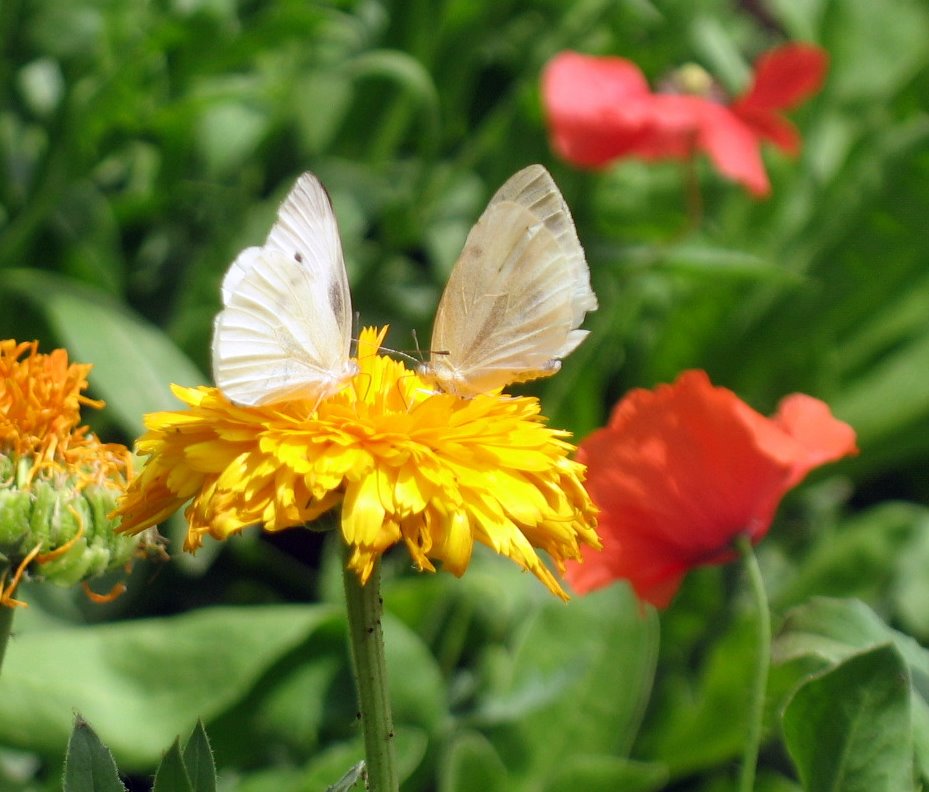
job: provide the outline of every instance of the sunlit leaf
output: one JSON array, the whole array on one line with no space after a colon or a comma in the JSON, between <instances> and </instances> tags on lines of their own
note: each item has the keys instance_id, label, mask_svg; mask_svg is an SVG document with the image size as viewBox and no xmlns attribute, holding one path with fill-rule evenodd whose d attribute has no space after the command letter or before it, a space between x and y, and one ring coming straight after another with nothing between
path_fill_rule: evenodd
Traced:
<instances>
[{"instance_id":1,"label":"sunlit leaf","mask_svg":"<svg viewBox=\"0 0 929 792\"><path fill-rule=\"evenodd\" d=\"M785 710L783 723L786 745L797 767L806 792L902 792L913 787L913 763L909 705L909 676L903 659L891 645L885 645L853 656L799 688Z\"/></svg>"},{"instance_id":2,"label":"sunlit leaf","mask_svg":"<svg viewBox=\"0 0 929 792\"><path fill-rule=\"evenodd\" d=\"M85 714L118 760L122 771L150 765L177 735L188 732L198 718L211 719L245 695L265 671L335 615L330 607L306 605L257 608L210 608L171 618L139 620L107 625L40 630L17 635L15 650L7 652L0 684L0 740L8 744L31 747L53 755L63 750L69 732L71 714L75 709ZM66 657L69 673L61 673L61 664Z\"/></svg>"},{"instance_id":3,"label":"sunlit leaf","mask_svg":"<svg viewBox=\"0 0 929 792\"><path fill-rule=\"evenodd\" d=\"M179 408L178 400L170 393L169 384L176 383L190 386L207 383L207 379L171 341L163 332L109 297L86 286L49 273L31 270L12 270L5 273L4 286L19 293L44 312L61 342L68 350L72 360L94 364L89 380L94 392L106 400L109 408L128 432L135 436L143 431L142 417L146 412Z\"/></svg>"}]
</instances>

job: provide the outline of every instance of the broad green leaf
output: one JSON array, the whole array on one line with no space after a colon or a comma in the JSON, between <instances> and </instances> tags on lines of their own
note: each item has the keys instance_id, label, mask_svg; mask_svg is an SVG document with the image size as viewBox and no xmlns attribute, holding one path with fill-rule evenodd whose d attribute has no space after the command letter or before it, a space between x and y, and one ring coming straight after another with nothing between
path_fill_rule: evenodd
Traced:
<instances>
[{"instance_id":1,"label":"broad green leaf","mask_svg":"<svg viewBox=\"0 0 929 792\"><path fill-rule=\"evenodd\" d=\"M163 757L156 771L152 792L194 792L189 776L185 768L181 752L179 740L177 737Z\"/></svg>"},{"instance_id":2,"label":"broad green leaf","mask_svg":"<svg viewBox=\"0 0 929 792\"><path fill-rule=\"evenodd\" d=\"M256 689L208 725L212 744L222 747L225 755L235 755L242 766L256 767L283 754L302 764L294 776L295 789L322 789L331 784L364 755L348 651L343 608L334 609L338 616L320 625L308 642L279 662ZM432 738L447 720L446 694L432 659L417 637L385 613L384 622L389 692L393 713L398 773L404 779L419 767Z\"/></svg>"},{"instance_id":3,"label":"broad green leaf","mask_svg":"<svg viewBox=\"0 0 929 792\"><path fill-rule=\"evenodd\" d=\"M671 271L717 278L774 283L785 285L800 283L798 276L783 267L752 252L694 244L682 245L669 248L663 252L661 263L662 268Z\"/></svg>"},{"instance_id":4,"label":"broad green leaf","mask_svg":"<svg viewBox=\"0 0 929 792\"><path fill-rule=\"evenodd\" d=\"M518 750L526 769L517 777L511 776L510 789L534 789L552 777L552 773L583 746L584 753L615 752L622 756L628 751L637 731L651 685L657 650L657 621L653 612L644 614L629 587L617 585L585 597L574 598L567 606L557 601L547 602L529 617L514 644L509 679L502 689L488 690L480 714L481 719L500 724L491 737L502 756Z\"/></svg>"},{"instance_id":5,"label":"broad green leaf","mask_svg":"<svg viewBox=\"0 0 929 792\"><path fill-rule=\"evenodd\" d=\"M490 742L480 733L465 730L455 734L443 755L438 770L439 792L471 792L471 790L482 790L488 792L505 792L509 789L507 769L502 759Z\"/></svg>"},{"instance_id":6,"label":"broad green leaf","mask_svg":"<svg viewBox=\"0 0 929 792\"><path fill-rule=\"evenodd\" d=\"M102 743L88 723L79 714L75 719L72 733L68 742L63 779L63 792L125 792L125 787L120 781L117 767L110 752Z\"/></svg>"},{"instance_id":7,"label":"broad green leaf","mask_svg":"<svg viewBox=\"0 0 929 792\"><path fill-rule=\"evenodd\" d=\"M448 714L447 710L445 685L438 664L428 648L417 634L386 612L382 620L384 633L386 662L394 721L398 726L404 722L418 725L432 732L438 731Z\"/></svg>"},{"instance_id":8,"label":"broad green leaf","mask_svg":"<svg viewBox=\"0 0 929 792\"><path fill-rule=\"evenodd\" d=\"M302 145L312 154L317 154L329 145L339 130L352 99L352 86L348 76L335 69L329 68L319 68L311 71L303 76L293 88L294 108Z\"/></svg>"},{"instance_id":9,"label":"broad green leaf","mask_svg":"<svg viewBox=\"0 0 929 792\"><path fill-rule=\"evenodd\" d=\"M254 101L229 100L217 102L205 109L198 125L198 143L210 173L216 178L240 167L254 155L254 151L268 131L270 120L267 112L256 106Z\"/></svg>"},{"instance_id":10,"label":"broad green leaf","mask_svg":"<svg viewBox=\"0 0 929 792\"><path fill-rule=\"evenodd\" d=\"M212 750L202 721L198 720L193 732L184 747L183 754L183 763L190 779L193 792L216 792L216 770Z\"/></svg>"},{"instance_id":11,"label":"broad green leaf","mask_svg":"<svg viewBox=\"0 0 929 792\"><path fill-rule=\"evenodd\" d=\"M905 662L893 646L888 644L851 657L827 672L814 678L799 688L785 710L783 724L786 746L798 770L806 792L901 792L913 788L913 751L910 718L909 676Z\"/></svg>"},{"instance_id":12,"label":"broad green leaf","mask_svg":"<svg viewBox=\"0 0 929 792\"><path fill-rule=\"evenodd\" d=\"M699 772L721 763L734 760L742 748L747 720L747 709L753 663L757 650L757 627L752 616L743 613L737 620L725 626L725 632L702 651L700 666L697 671L684 667L668 666L661 684L649 705L662 715L642 737L638 745L637 755L650 761L667 764L672 778ZM713 615L697 613L692 618L701 618L704 636L711 628Z\"/></svg>"},{"instance_id":13,"label":"broad green leaf","mask_svg":"<svg viewBox=\"0 0 929 792\"><path fill-rule=\"evenodd\" d=\"M625 792L649 792L663 788L668 780L668 770L663 765L638 762L607 755L591 755L580 753L576 756L567 758L564 765L555 770L552 779L544 786L545 792L574 792L579 789L588 792L614 792L619 789Z\"/></svg>"},{"instance_id":14,"label":"broad green leaf","mask_svg":"<svg viewBox=\"0 0 929 792\"><path fill-rule=\"evenodd\" d=\"M929 637L929 612L924 604L929 601L929 511L921 510L918 521L914 521L917 529L914 538L902 550L897 570L892 583L892 596L895 604L896 614L906 631L914 634L924 645Z\"/></svg>"},{"instance_id":15,"label":"broad green leaf","mask_svg":"<svg viewBox=\"0 0 929 792\"><path fill-rule=\"evenodd\" d=\"M833 410L856 429L861 447L865 448L888 442L903 432L910 432L912 427L921 426L929 414L929 376L925 373L929 367L929 335L923 334L903 343L868 369L833 400ZM881 458L870 461L886 463L887 449ZM869 464L867 459L860 464Z\"/></svg>"},{"instance_id":16,"label":"broad green leaf","mask_svg":"<svg viewBox=\"0 0 929 792\"><path fill-rule=\"evenodd\" d=\"M852 655L891 642L909 665L918 687L922 687L929 693L929 687L919 681L924 678L929 684L929 651L920 646L914 639L889 627L872 609L862 602L855 600L815 597L807 603L789 611L774 644L775 661L784 662L806 656L817 657L829 664L841 662Z\"/></svg>"},{"instance_id":17,"label":"broad green leaf","mask_svg":"<svg viewBox=\"0 0 929 792\"><path fill-rule=\"evenodd\" d=\"M925 6L916 0L891 0L878 4L864 0L845 0L831 3L822 33L833 58L832 90L844 99L861 101L886 100L891 96L926 63L929 41L924 33L929 26L929 15ZM896 53L894 58L885 57L888 52Z\"/></svg>"},{"instance_id":18,"label":"broad green leaf","mask_svg":"<svg viewBox=\"0 0 929 792\"><path fill-rule=\"evenodd\" d=\"M63 751L74 709L84 713L119 760L122 770L150 767L173 738L186 731L198 718L211 719L241 699L270 667L338 615L327 606L300 605L245 608L221 607L206 609L174 617L21 633L7 653L0 683L0 741L54 755Z\"/></svg>"},{"instance_id":19,"label":"broad green leaf","mask_svg":"<svg viewBox=\"0 0 929 792\"><path fill-rule=\"evenodd\" d=\"M170 391L169 384L174 383L191 386L204 384L208 381L164 333L109 297L85 285L49 273L30 270L9 270L4 275L4 288L16 291L43 311L73 361L94 364L89 378L93 392L106 400L110 409L128 433L135 435L143 430L142 417L145 413L180 408L180 404Z\"/></svg>"},{"instance_id":20,"label":"broad green leaf","mask_svg":"<svg viewBox=\"0 0 929 792\"><path fill-rule=\"evenodd\" d=\"M820 597L790 611L774 646L775 660L781 663L794 662L802 675L806 673L812 659L820 667L837 665L862 652L890 644L907 663L907 678L910 682L913 749L921 777L929 783L929 652L910 637L890 628L865 604L855 600L842 600Z\"/></svg>"}]
</instances>

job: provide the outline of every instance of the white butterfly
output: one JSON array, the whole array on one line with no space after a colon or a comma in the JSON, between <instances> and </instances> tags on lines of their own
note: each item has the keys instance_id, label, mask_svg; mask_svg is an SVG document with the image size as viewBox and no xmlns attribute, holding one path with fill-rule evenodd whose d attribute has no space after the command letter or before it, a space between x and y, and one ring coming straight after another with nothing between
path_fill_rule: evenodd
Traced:
<instances>
[{"instance_id":1,"label":"white butterfly","mask_svg":"<svg viewBox=\"0 0 929 792\"><path fill-rule=\"evenodd\" d=\"M469 235L440 302L433 331L431 360L419 369L447 392L468 397L513 383L554 374L560 367L560 359L575 349L588 333L578 329L586 313L598 307L590 286L589 271L567 206L547 171L537 164L515 174L499 189ZM243 250L228 271L222 285L223 307L214 324L213 375L220 390L234 402L253 406L300 398L319 400L337 391L358 369L350 358L351 304L337 227L329 199L315 176L304 174L283 203L264 247Z\"/></svg>"},{"instance_id":2,"label":"white butterfly","mask_svg":"<svg viewBox=\"0 0 929 792\"><path fill-rule=\"evenodd\" d=\"M468 236L464 248L453 269L435 316L429 363L421 367L421 373L434 378L443 390L463 396L474 395L514 383L552 375L560 369L560 360L576 348L588 333L578 329L587 312L597 309L597 301L590 284L589 270L568 207L549 173L541 165L532 165L516 173L498 190Z\"/></svg>"},{"instance_id":3,"label":"white butterfly","mask_svg":"<svg viewBox=\"0 0 929 792\"><path fill-rule=\"evenodd\" d=\"M337 391L358 369L350 357L352 308L337 225L329 198L316 177L308 173L302 175L279 209L277 219L263 247L246 248L232 264L222 283L223 309L215 319L212 352L214 380L221 391L233 402L246 405L258 405L302 398L318 401Z\"/></svg>"}]
</instances>

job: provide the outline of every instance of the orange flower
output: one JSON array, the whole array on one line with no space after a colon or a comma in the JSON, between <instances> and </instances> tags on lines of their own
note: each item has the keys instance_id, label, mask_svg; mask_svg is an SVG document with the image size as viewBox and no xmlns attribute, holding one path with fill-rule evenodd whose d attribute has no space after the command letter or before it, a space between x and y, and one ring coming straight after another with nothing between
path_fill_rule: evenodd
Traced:
<instances>
[{"instance_id":1,"label":"orange flower","mask_svg":"<svg viewBox=\"0 0 929 792\"><path fill-rule=\"evenodd\" d=\"M687 572L696 566L725 563L733 558L732 542L738 536L747 535L755 544L766 534L782 497L815 467L857 452L854 429L832 416L826 403L799 393L783 399L774 418L764 418L727 389L713 386L704 371L687 371L674 384L632 391L617 405L608 426L595 432L580 444L578 460L588 465L587 488L601 512L598 523L604 550L600 554L584 549L582 563L568 563L567 579L578 592L585 593L620 579L628 580L641 599L662 608L669 603Z\"/></svg>"},{"instance_id":2,"label":"orange flower","mask_svg":"<svg viewBox=\"0 0 929 792\"><path fill-rule=\"evenodd\" d=\"M101 443L81 422L81 406L101 407L102 403L84 396L90 364L69 364L66 351L58 348L49 354L39 354L37 342L19 343L13 340L0 340L0 605L19 605L12 597L19 580L34 561L43 578L66 586L124 564L132 555L138 542L114 534L114 525L108 516L131 474L131 453L122 445Z\"/></svg>"}]
</instances>

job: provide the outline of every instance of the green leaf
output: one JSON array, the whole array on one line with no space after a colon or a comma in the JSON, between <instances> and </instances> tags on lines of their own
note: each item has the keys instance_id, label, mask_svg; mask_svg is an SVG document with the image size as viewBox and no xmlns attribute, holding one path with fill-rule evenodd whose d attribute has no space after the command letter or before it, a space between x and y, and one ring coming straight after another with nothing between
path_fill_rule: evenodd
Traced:
<instances>
[{"instance_id":1,"label":"green leaf","mask_svg":"<svg viewBox=\"0 0 929 792\"><path fill-rule=\"evenodd\" d=\"M813 595L870 599L885 595L888 588L896 583L902 567L910 559L929 526L929 510L912 503L900 502L884 502L850 517L833 529L824 530L816 537L815 544L798 565L796 573L776 594L777 610L807 601ZM921 604L909 605L914 612L921 611ZM912 577L918 579L918 569Z\"/></svg>"},{"instance_id":2,"label":"green leaf","mask_svg":"<svg viewBox=\"0 0 929 792\"><path fill-rule=\"evenodd\" d=\"M929 377L925 373L929 367L929 336L919 335L902 343L868 368L831 402L835 413L855 427L861 447L866 448L883 445L880 456L871 460L862 460L861 466L873 466L877 463L887 464L887 458L894 453L890 440L913 431L914 427L922 426L929 415Z\"/></svg>"},{"instance_id":3,"label":"green leaf","mask_svg":"<svg viewBox=\"0 0 929 792\"><path fill-rule=\"evenodd\" d=\"M545 792L573 792L578 789L587 792L613 792L618 789L627 792L647 792L663 788L669 778L666 766L656 763L639 762L608 755L597 755L579 754L568 758L565 763L554 772L552 778L544 787Z\"/></svg>"},{"instance_id":4,"label":"green leaf","mask_svg":"<svg viewBox=\"0 0 929 792\"><path fill-rule=\"evenodd\" d=\"M812 660L819 667L836 665L861 652L891 644L907 664L908 677L911 681L911 698L912 736L916 761L922 778L929 784L929 652L910 637L889 627L865 604L855 600L841 600L819 597L788 612L783 629L774 644L774 659L780 663L791 663L797 666L800 674L807 674Z\"/></svg>"},{"instance_id":5,"label":"green leaf","mask_svg":"<svg viewBox=\"0 0 929 792\"><path fill-rule=\"evenodd\" d=\"M891 642L909 665L918 682L924 677L929 682L929 652L910 637L891 628L883 622L877 614L862 601L815 597L807 603L789 611L779 634L774 643L773 653L776 662L784 662L808 656L816 657L830 664L842 662L852 655Z\"/></svg>"},{"instance_id":6,"label":"green leaf","mask_svg":"<svg viewBox=\"0 0 929 792\"><path fill-rule=\"evenodd\" d=\"M301 142L311 154L317 154L325 149L335 137L350 105L352 98L352 86L348 76L335 69L314 69L301 77L293 88L294 110L300 133Z\"/></svg>"},{"instance_id":7,"label":"green leaf","mask_svg":"<svg viewBox=\"0 0 929 792\"><path fill-rule=\"evenodd\" d=\"M193 792L216 792L216 770L211 747L202 721L198 721L183 750L183 763L192 784Z\"/></svg>"},{"instance_id":8,"label":"green leaf","mask_svg":"<svg viewBox=\"0 0 929 792\"><path fill-rule=\"evenodd\" d=\"M63 780L63 792L126 792L126 788L119 779L118 770L111 754L90 726L81 716L77 715L74 722L74 727L69 740L65 760Z\"/></svg>"},{"instance_id":9,"label":"green leaf","mask_svg":"<svg viewBox=\"0 0 929 792\"><path fill-rule=\"evenodd\" d=\"M757 651L757 628L754 614L745 613L727 627L724 634L703 650L705 654L698 671L669 667L665 669L666 676L649 706L662 715L641 738L636 755L651 761L665 763L668 767L672 778L695 773L734 759L741 750L745 736L747 698L751 683L752 663ZM708 628L707 617L698 611L692 618L701 619L700 627L705 635ZM701 735L699 740L694 739L695 734Z\"/></svg>"},{"instance_id":10,"label":"green leaf","mask_svg":"<svg viewBox=\"0 0 929 792\"><path fill-rule=\"evenodd\" d=\"M789 703L783 717L785 742L807 792L902 792L913 787L913 753L910 711L909 675L903 659L893 646L885 645L852 657L831 670L813 679L799 689Z\"/></svg>"},{"instance_id":11,"label":"green leaf","mask_svg":"<svg viewBox=\"0 0 929 792\"><path fill-rule=\"evenodd\" d=\"M432 732L438 732L448 715L445 684L435 658L419 636L390 614L386 613L383 618L383 623L388 680L394 723L412 723L425 727Z\"/></svg>"},{"instance_id":12,"label":"green leaf","mask_svg":"<svg viewBox=\"0 0 929 792\"><path fill-rule=\"evenodd\" d=\"M254 102L230 100L216 103L205 109L198 125L197 142L206 163L208 172L217 178L239 167L254 155L254 151L268 131L270 120L268 113L254 106Z\"/></svg>"},{"instance_id":13,"label":"green leaf","mask_svg":"<svg viewBox=\"0 0 929 792\"><path fill-rule=\"evenodd\" d=\"M511 777L510 789L534 789L551 779L552 774L583 747L584 753L627 753L637 732L651 684L657 652L657 621L653 611L643 615L639 604L628 586L614 586L588 596L575 598L567 605L550 600L529 617L512 650L512 663L508 685L488 692L479 716L502 727L494 733L496 747L502 757L517 749L525 756L526 767L519 779Z\"/></svg>"},{"instance_id":14,"label":"green leaf","mask_svg":"<svg viewBox=\"0 0 929 792\"><path fill-rule=\"evenodd\" d=\"M0 684L0 742L25 747L53 756L61 752L70 730L70 715L75 709L87 714L124 768L149 770L169 742L199 717L209 721L243 698L273 665L325 625L339 622L339 614L328 606L303 605L249 608L215 607L169 618L141 620L104 625L26 631L26 620L21 618L15 646L8 651ZM61 671L66 658L67 674Z\"/></svg>"},{"instance_id":15,"label":"green leaf","mask_svg":"<svg viewBox=\"0 0 929 792\"><path fill-rule=\"evenodd\" d=\"M438 770L439 788L444 792L471 792L471 790L481 790L487 792L505 792L509 789L507 768L491 742L479 733L465 730L456 734L447 748Z\"/></svg>"},{"instance_id":16,"label":"green leaf","mask_svg":"<svg viewBox=\"0 0 929 792\"><path fill-rule=\"evenodd\" d=\"M208 381L164 333L108 296L85 285L50 273L28 270L10 270L4 274L4 287L23 295L44 313L61 341L68 348L70 360L94 364L89 380L93 391L106 400L110 409L128 433L135 435L143 432L142 416L148 412L178 408L180 404L170 391L169 384L198 385Z\"/></svg>"},{"instance_id":17,"label":"green leaf","mask_svg":"<svg viewBox=\"0 0 929 792\"><path fill-rule=\"evenodd\" d=\"M878 4L865 0L846 0L830 3L830 13L825 17L823 35L833 61L832 89L844 99L862 101L887 100L926 63L929 40L924 34L929 24L925 6L915 0L892 0ZM894 52L896 57L888 58L887 52Z\"/></svg>"},{"instance_id":18,"label":"green leaf","mask_svg":"<svg viewBox=\"0 0 929 792\"><path fill-rule=\"evenodd\" d=\"M182 758L179 740L176 738L171 747L164 756L156 771L152 792L193 792L193 788Z\"/></svg>"}]
</instances>

